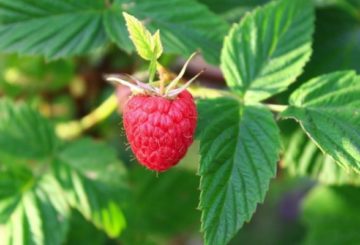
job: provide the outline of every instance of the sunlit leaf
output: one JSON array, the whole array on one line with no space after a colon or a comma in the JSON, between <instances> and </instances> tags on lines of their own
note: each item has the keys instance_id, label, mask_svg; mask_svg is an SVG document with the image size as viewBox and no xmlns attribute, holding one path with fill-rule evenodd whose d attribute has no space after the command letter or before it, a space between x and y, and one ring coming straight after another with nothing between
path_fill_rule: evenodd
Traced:
<instances>
[{"instance_id":1,"label":"sunlit leaf","mask_svg":"<svg viewBox=\"0 0 360 245\"><path fill-rule=\"evenodd\" d=\"M47 175L36 181L31 177L21 183L7 199L0 198L0 218L5 210L8 214L5 228L5 237L1 240L7 245L26 244L43 245L50 244L59 245L64 243L68 227L69 208L62 195L60 187L54 178ZM13 176L9 173L1 173L0 178L0 184L3 184L6 179L12 178L13 181L19 183L19 178ZM14 202L11 210L5 209L3 205L9 198L13 198Z\"/></svg>"},{"instance_id":2,"label":"sunlit leaf","mask_svg":"<svg viewBox=\"0 0 360 245\"><path fill-rule=\"evenodd\" d=\"M344 71L327 74L313 79L307 82L294 92L290 98L290 107L281 114L285 118L293 118L298 121L309 136L322 151L328 154L342 167L347 171L354 170L360 172L360 98L360 78L354 71Z\"/></svg>"},{"instance_id":3,"label":"sunlit leaf","mask_svg":"<svg viewBox=\"0 0 360 245\"><path fill-rule=\"evenodd\" d=\"M57 140L52 127L50 123L44 118L34 109L27 105L23 104L16 105L8 99L0 99L0 152L19 158L28 159L42 159L52 156L57 146Z\"/></svg>"},{"instance_id":4,"label":"sunlit leaf","mask_svg":"<svg viewBox=\"0 0 360 245\"><path fill-rule=\"evenodd\" d=\"M92 222L97 227L104 230L110 237L117 237L125 226L125 219L119 205L119 198L115 197L118 194L112 186L121 190L119 183L123 177L114 164L121 165L117 160L115 152L104 144L95 142L87 139L78 141L68 145L61 150L54 166L54 173L64 190L65 194L64 198L88 220ZM114 180L108 178L119 178Z\"/></svg>"}]
</instances>

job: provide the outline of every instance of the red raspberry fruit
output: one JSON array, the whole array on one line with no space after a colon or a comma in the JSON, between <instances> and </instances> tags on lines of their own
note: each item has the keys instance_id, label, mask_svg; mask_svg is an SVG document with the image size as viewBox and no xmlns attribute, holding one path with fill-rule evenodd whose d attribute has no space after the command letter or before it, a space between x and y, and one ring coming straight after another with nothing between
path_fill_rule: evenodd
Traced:
<instances>
[{"instance_id":1,"label":"red raspberry fruit","mask_svg":"<svg viewBox=\"0 0 360 245\"><path fill-rule=\"evenodd\" d=\"M123 122L127 138L136 157L141 164L152 170L159 171L164 171L177 164L183 157L186 153L188 148L192 143L197 121L197 112L193 97L187 90L184 90L173 99L152 95L135 95L129 99L124 108L123 115Z\"/></svg>"}]
</instances>

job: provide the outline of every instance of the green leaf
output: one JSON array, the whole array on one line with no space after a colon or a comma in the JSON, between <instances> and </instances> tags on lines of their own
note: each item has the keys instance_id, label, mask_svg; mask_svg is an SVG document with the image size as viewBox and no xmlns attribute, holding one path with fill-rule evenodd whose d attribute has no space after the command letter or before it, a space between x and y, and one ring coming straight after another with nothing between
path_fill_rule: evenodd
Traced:
<instances>
[{"instance_id":1,"label":"green leaf","mask_svg":"<svg viewBox=\"0 0 360 245\"><path fill-rule=\"evenodd\" d=\"M111 8L104 12L104 17L103 22L105 30L109 39L113 42L121 49L127 52L127 53L131 53L133 50L133 45L129 37L124 18L123 17L121 13L123 12L121 5L114 4Z\"/></svg>"},{"instance_id":2,"label":"green leaf","mask_svg":"<svg viewBox=\"0 0 360 245\"><path fill-rule=\"evenodd\" d=\"M49 122L44 118L35 110L24 104L16 105L8 99L0 99L0 153L6 154L16 158L29 159L41 159L52 156L57 146L57 140L53 129Z\"/></svg>"},{"instance_id":3,"label":"green leaf","mask_svg":"<svg viewBox=\"0 0 360 245\"><path fill-rule=\"evenodd\" d=\"M29 244L44 245L49 244L60 245L64 242L68 228L69 207L61 194L61 190L55 179L47 175L36 181L32 177L25 180L20 184L18 176L14 176L9 172L0 174L0 185L10 179L18 183L14 192L7 199L3 199L0 194L0 215L8 211L8 216L5 228L5 237L2 241L5 245L18 244ZM3 203L9 200L12 197L14 201L10 213L8 209L4 209ZM8 182L6 186L11 186Z\"/></svg>"},{"instance_id":4,"label":"green leaf","mask_svg":"<svg viewBox=\"0 0 360 245\"><path fill-rule=\"evenodd\" d=\"M305 64L308 61L311 54L311 43L314 23L314 13L311 1L307 0L282 0L270 3L265 6L254 11L250 14L243 18L239 25L234 25L229 34L225 39L221 57L221 67L228 85L236 92L247 101L260 101L285 90L300 75Z\"/></svg>"},{"instance_id":5,"label":"green leaf","mask_svg":"<svg viewBox=\"0 0 360 245\"><path fill-rule=\"evenodd\" d=\"M228 28L227 23L216 15L211 12L204 6L193 0L160 0L156 1L136 0L129 4L128 0L117 0L108 11L105 15L104 23L108 34L115 43L121 48L128 49L129 43L125 38L127 35L124 28L124 20L121 14L122 10L127 12L135 16L146 23L147 28L151 31L160 30L165 52L180 54L186 57L190 56L195 50L200 49L207 60L212 63L218 63L222 40ZM173 9L176 5L176 11L169 11L169 9Z\"/></svg>"},{"instance_id":6,"label":"green leaf","mask_svg":"<svg viewBox=\"0 0 360 245\"><path fill-rule=\"evenodd\" d=\"M130 3L126 0L116 0L109 8L103 1L93 0L71 0L65 1L55 0L50 3L46 0L20 0L15 2L11 0L0 0L1 15L0 24L0 50L6 52L33 55L33 54L42 55L49 59L54 59L87 53L106 44L108 37L122 49L129 52L133 49L126 28L122 12L126 11L148 22L150 31L161 30L166 52L181 54L187 57L197 49L201 49L204 53L206 59L214 63L218 63L222 39L226 32L228 27L227 23L211 12L204 6L193 0L162 0L158 1L144 0L137 0ZM177 11L168 11L176 6Z\"/></svg>"},{"instance_id":7,"label":"green leaf","mask_svg":"<svg viewBox=\"0 0 360 245\"><path fill-rule=\"evenodd\" d=\"M360 199L360 191L358 188L350 187L325 187L319 186L311 191L306 198L303 204L303 220L307 227L308 231L304 244L326 244L330 245L347 244L355 245L359 243L360 237L358 230L360 223L360 214L358 206Z\"/></svg>"},{"instance_id":8,"label":"green leaf","mask_svg":"<svg viewBox=\"0 0 360 245\"><path fill-rule=\"evenodd\" d=\"M158 56L154 53L154 49L156 46L152 43L154 43L153 38L151 34L141 22L133 16L130 15L124 12L123 14L126 22L127 28L130 34L130 38L132 41L139 56L146 60L151 61L154 57Z\"/></svg>"},{"instance_id":9,"label":"green leaf","mask_svg":"<svg viewBox=\"0 0 360 245\"><path fill-rule=\"evenodd\" d=\"M309 136L320 149L331 156L342 167L347 171L353 170L360 172L360 109L360 79L355 72L349 71L344 71L327 74L313 79L304 84L291 95L290 100L290 107L282 113L282 118L293 118L297 120Z\"/></svg>"},{"instance_id":10,"label":"green leaf","mask_svg":"<svg viewBox=\"0 0 360 245\"><path fill-rule=\"evenodd\" d=\"M202 229L205 234L205 244L226 244L252 215L255 211L258 203L263 202L271 179L275 176L280 144L280 138L278 129L271 112L261 105L242 105L236 100L229 98L221 98L213 100L199 101L199 127L203 128L200 134L200 143L201 163L200 167L201 183L200 207L202 211Z\"/></svg>"},{"instance_id":11,"label":"green leaf","mask_svg":"<svg viewBox=\"0 0 360 245\"><path fill-rule=\"evenodd\" d=\"M0 50L7 52L13 52L30 55L39 54L51 59L73 55L82 54L104 45L106 41L106 35L103 27L102 12L105 8L104 4L100 1L88 0L49 1L45 0L20 0L16 1L8 0L0 0L1 15L0 28Z\"/></svg>"},{"instance_id":12,"label":"green leaf","mask_svg":"<svg viewBox=\"0 0 360 245\"><path fill-rule=\"evenodd\" d=\"M119 174L118 170L114 164L120 165L113 150L103 144L94 142L88 139L75 142L68 145L60 152L56 162L53 165L53 170L56 177L64 190L65 194L64 198L88 220L92 222L97 227L104 230L110 237L117 237L125 227L125 219L120 208L118 199L115 197L119 193L114 193L115 189L121 189L120 181L123 176ZM116 180L111 180L112 177Z\"/></svg>"},{"instance_id":13,"label":"green leaf","mask_svg":"<svg viewBox=\"0 0 360 245\"><path fill-rule=\"evenodd\" d=\"M360 186L360 179L358 174L352 171L347 172L336 163L333 158L326 154L323 154L318 148L306 135L301 129L298 129L291 137L287 146L284 152L283 165L292 176L308 176L317 180L322 183L332 185L342 185L346 184Z\"/></svg>"}]
</instances>

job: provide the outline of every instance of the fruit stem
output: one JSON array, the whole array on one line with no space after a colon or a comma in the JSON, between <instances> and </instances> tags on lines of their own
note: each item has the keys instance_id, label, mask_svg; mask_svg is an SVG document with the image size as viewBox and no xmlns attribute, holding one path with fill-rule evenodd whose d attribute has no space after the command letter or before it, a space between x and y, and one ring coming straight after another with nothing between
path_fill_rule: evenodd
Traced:
<instances>
[{"instance_id":1,"label":"fruit stem","mask_svg":"<svg viewBox=\"0 0 360 245\"><path fill-rule=\"evenodd\" d=\"M67 140L75 138L81 135L85 131L108 118L113 112L115 112L118 107L118 100L115 92L112 94L96 108L88 114L82 118L78 120L74 120L62 123L57 124L55 128L57 135L61 138ZM141 80L146 80L149 74L146 72L138 72L133 75Z\"/></svg>"},{"instance_id":2,"label":"fruit stem","mask_svg":"<svg viewBox=\"0 0 360 245\"><path fill-rule=\"evenodd\" d=\"M160 94L163 95L164 95L165 91L165 83L169 80L171 80L171 75L158 61L157 64L157 70L159 77L159 84Z\"/></svg>"},{"instance_id":3,"label":"fruit stem","mask_svg":"<svg viewBox=\"0 0 360 245\"><path fill-rule=\"evenodd\" d=\"M160 79L159 83L160 87L160 95L164 95L165 89L165 81L161 79Z\"/></svg>"},{"instance_id":4,"label":"fruit stem","mask_svg":"<svg viewBox=\"0 0 360 245\"><path fill-rule=\"evenodd\" d=\"M158 62L157 65L157 70L159 77L159 79L165 81L165 82L172 81L176 76L176 75L169 71L163 66Z\"/></svg>"}]
</instances>

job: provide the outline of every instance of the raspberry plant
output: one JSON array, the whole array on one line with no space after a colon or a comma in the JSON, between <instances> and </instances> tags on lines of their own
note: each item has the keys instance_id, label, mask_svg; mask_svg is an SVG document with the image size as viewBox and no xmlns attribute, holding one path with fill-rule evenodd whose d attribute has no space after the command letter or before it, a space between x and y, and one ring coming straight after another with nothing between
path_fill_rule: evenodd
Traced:
<instances>
[{"instance_id":1,"label":"raspberry plant","mask_svg":"<svg viewBox=\"0 0 360 245\"><path fill-rule=\"evenodd\" d=\"M202 0L137 0L91 1L0 0L0 49L3 53L1 57L0 94L7 95L0 99L0 241L5 244L104 244L108 242L127 244L167 244L170 237L188 230L201 231L204 244L219 245L241 242L259 204L276 195L270 189L280 185L288 185L287 178L307 177L317 182L299 183L302 209L296 212L307 229L303 242L310 244L357 244L360 240L356 227L360 222L358 209L360 158L360 89L359 62L360 52L358 36L360 2L350 0L334 1L288 0L239 2ZM209 63L220 68L227 86L214 89L195 82L202 70L190 80L183 78L196 50ZM114 112L118 107L123 116L127 139L139 162L153 170L166 172L158 174L139 167L128 158L129 150L124 152L125 138L118 130L120 118ZM169 70L175 54L187 59L178 75ZM167 121L166 106L185 111L180 119ZM99 80L106 80L124 85L117 88L119 99L113 93L114 88ZM129 86L133 94L129 100L123 101L125 86ZM269 231L264 243L292 243L286 240L271 240ZM184 160L171 169L184 155L193 138L197 137ZM89 105L100 105L88 114L80 113L89 109ZM188 126L180 124L190 116L192 120ZM190 93L195 98L197 109L196 113ZM187 144L169 143L180 139ZM130 54L135 51L142 60ZM151 108L148 116L141 114ZM151 121L151 127L143 122ZM197 212L194 205L199 201Z\"/></svg>"}]
</instances>

